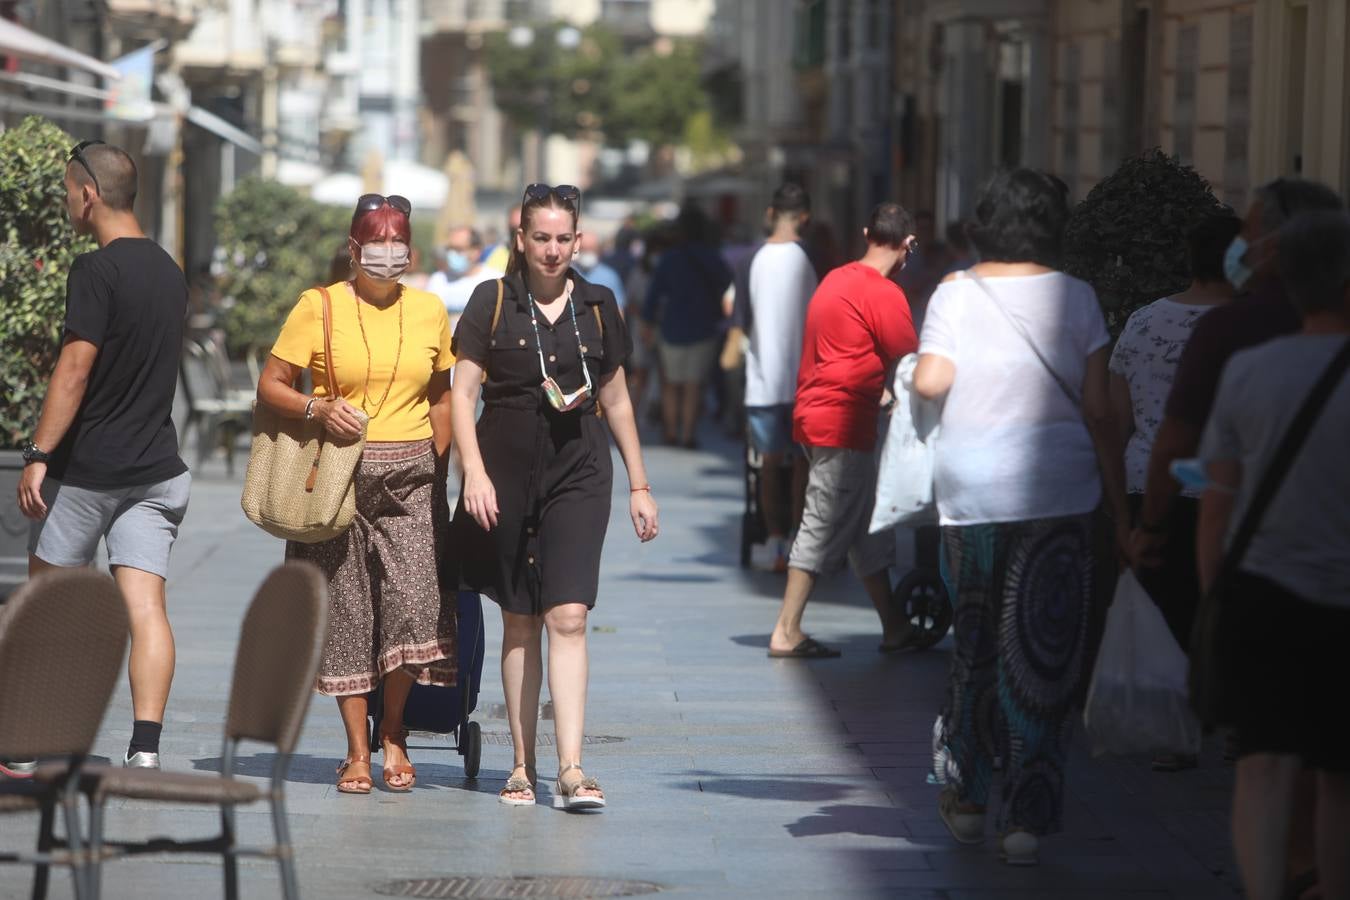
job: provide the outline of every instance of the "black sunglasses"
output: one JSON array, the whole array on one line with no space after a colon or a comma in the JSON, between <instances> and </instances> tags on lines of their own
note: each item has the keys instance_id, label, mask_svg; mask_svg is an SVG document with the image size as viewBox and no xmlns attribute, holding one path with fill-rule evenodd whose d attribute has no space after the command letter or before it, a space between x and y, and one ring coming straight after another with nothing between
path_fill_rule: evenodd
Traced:
<instances>
[{"instance_id":1,"label":"black sunglasses","mask_svg":"<svg viewBox=\"0 0 1350 900\"><path fill-rule=\"evenodd\" d=\"M407 198L400 195L392 195L386 196L374 193L361 195L356 204L356 213L359 214L371 212L380 208L387 204L406 216L410 216L412 209L410 202Z\"/></svg>"},{"instance_id":2,"label":"black sunglasses","mask_svg":"<svg viewBox=\"0 0 1350 900\"><path fill-rule=\"evenodd\" d=\"M96 175L82 152L90 146L106 144L103 140L83 140L71 150L68 162L77 162L86 170L93 182L97 193L101 194L101 188Z\"/></svg>"},{"instance_id":3,"label":"black sunglasses","mask_svg":"<svg viewBox=\"0 0 1350 900\"><path fill-rule=\"evenodd\" d=\"M581 194L580 189L573 185L567 184L553 186L543 183L530 183L524 190L524 201L545 201L552 195L564 202L572 204L575 211L579 211Z\"/></svg>"}]
</instances>

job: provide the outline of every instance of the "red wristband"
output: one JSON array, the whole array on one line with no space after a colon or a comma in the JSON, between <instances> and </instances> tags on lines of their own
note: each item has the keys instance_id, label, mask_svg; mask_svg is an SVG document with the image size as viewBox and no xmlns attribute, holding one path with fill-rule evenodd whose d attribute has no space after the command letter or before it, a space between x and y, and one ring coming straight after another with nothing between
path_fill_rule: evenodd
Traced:
<instances>
[{"instance_id":1,"label":"red wristband","mask_svg":"<svg viewBox=\"0 0 1350 900\"><path fill-rule=\"evenodd\" d=\"M650 484L634 488L630 488L630 493L634 493L642 491L652 492Z\"/></svg>"}]
</instances>

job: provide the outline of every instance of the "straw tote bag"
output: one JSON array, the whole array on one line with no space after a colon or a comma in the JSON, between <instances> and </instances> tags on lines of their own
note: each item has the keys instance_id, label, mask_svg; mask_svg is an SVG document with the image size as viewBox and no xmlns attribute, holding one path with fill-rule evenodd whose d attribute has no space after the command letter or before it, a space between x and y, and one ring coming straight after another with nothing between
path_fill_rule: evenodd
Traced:
<instances>
[{"instance_id":1,"label":"straw tote bag","mask_svg":"<svg viewBox=\"0 0 1350 900\"><path fill-rule=\"evenodd\" d=\"M351 525L356 513L355 472L365 444L366 415L357 412L362 421L362 436L344 443L328 437L320 421L286 418L265 404L254 401L251 451L241 502L246 517L274 537L314 544L340 535ZM329 397L339 397L334 376L331 346L331 300L328 291L322 287L325 364Z\"/></svg>"}]
</instances>

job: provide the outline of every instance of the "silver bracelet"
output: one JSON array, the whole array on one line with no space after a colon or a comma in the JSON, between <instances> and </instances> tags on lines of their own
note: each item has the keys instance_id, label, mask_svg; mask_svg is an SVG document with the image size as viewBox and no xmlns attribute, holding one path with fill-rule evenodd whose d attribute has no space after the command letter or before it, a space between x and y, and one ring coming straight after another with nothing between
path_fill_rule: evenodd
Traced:
<instances>
[{"instance_id":1,"label":"silver bracelet","mask_svg":"<svg viewBox=\"0 0 1350 900\"><path fill-rule=\"evenodd\" d=\"M313 407L318 398L316 395L307 401L304 412L304 419L307 421L312 420L313 416Z\"/></svg>"}]
</instances>

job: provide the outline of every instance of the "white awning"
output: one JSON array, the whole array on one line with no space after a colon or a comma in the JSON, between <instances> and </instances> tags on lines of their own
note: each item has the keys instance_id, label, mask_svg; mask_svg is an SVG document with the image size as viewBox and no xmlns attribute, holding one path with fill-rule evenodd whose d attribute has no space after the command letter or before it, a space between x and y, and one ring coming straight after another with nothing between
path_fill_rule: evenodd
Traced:
<instances>
[{"instance_id":1,"label":"white awning","mask_svg":"<svg viewBox=\"0 0 1350 900\"><path fill-rule=\"evenodd\" d=\"M101 108L67 106L30 100L0 91L0 109L8 108L20 112L27 112L76 121L124 123L128 121L113 115ZM260 155L264 148L259 140L221 117L200 107L190 106L185 116L188 121L247 151ZM107 90L26 73L0 73L0 82L10 82L28 87L50 90L96 100L106 100L110 94ZM156 117L172 115L172 108L166 104L154 103L153 108ZM132 124L146 124L143 120Z\"/></svg>"},{"instance_id":2,"label":"white awning","mask_svg":"<svg viewBox=\"0 0 1350 900\"><path fill-rule=\"evenodd\" d=\"M79 68L99 75L106 79L118 80L120 76L117 70L106 63L47 38L8 20L0 19L0 53L11 56L53 64Z\"/></svg>"}]
</instances>

